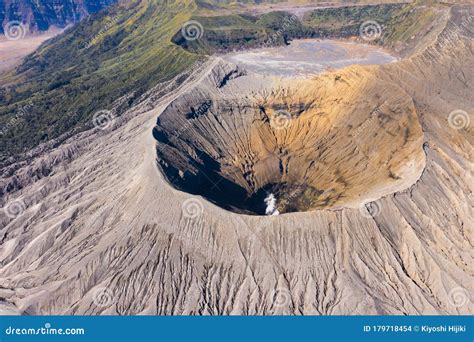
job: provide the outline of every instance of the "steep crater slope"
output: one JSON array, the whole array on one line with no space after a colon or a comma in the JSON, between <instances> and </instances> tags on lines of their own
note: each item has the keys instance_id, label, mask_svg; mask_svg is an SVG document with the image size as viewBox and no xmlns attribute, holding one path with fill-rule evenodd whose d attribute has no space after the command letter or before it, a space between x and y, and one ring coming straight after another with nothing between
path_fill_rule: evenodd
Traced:
<instances>
[{"instance_id":1,"label":"steep crater slope","mask_svg":"<svg viewBox=\"0 0 474 342\"><path fill-rule=\"evenodd\" d=\"M353 207L391 192L406 188L418 179L424 166L423 137L412 99L400 87L373 77L373 67L354 66L310 80L275 80L249 73L223 61L219 61L206 80L174 102L161 115L154 130L157 146L158 163L169 182L180 190L201 195L219 206L239 213L258 214L283 213L344 206Z\"/></svg>"}]
</instances>

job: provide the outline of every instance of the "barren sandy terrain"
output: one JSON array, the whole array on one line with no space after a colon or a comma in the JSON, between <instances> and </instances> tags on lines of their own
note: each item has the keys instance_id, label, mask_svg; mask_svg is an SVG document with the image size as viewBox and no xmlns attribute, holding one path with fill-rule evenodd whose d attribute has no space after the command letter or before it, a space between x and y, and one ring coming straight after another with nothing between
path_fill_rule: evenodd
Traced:
<instances>
[{"instance_id":1,"label":"barren sandy terrain","mask_svg":"<svg viewBox=\"0 0 474 342\"><path fill-rule=\"evenodd\" d=\"M7 40L4 36L0 36L0 74L20 63L21 59L33 52L45 41L61 33L62 29L52 29L47 32L33 35L29 35L24 38L17 40Z\"/></svg>"},{"instance_id":2,"label":"barren sandy terrain","mask_svg":"<svg viewBox=\"0 0 474 342\"><path fill-rule=\"evenodd\" d=\"M474 7L458 6L449 10L432 36L426 37L417 53L394 63L378 65L352 65L320 74L313 79L279 81L247 70L215 57L149 92L142 103L118 118L112 110L99 127L76 135L54 149L43 146L30 153L28 162L10 166L0 183L4 193L0 215L0 311L22 314L199 315L243 314L248 315L463 314L474 314L474 242L473 181L474 139L472 122L474 83L474 32L466 24L474 15ZM305 178L310 187L295 190L299 211L276 216L238 214L235 208L227 208L204 193L192 194L181 189L195 185L214 191L221 187L247 191L277 179L290 186ZM276 111L285 105L291 117L281 121ZM206 183L206 177L213 181L223 178L219 184ZM177 81L187 76L184 85Z\"/></svg>"},{"instance_id":3,"label":"barren sandy terrain","mask_svg":"<svg viewBox=\"0 0 474 342\"><path fill-rule=\"evenodd\" d=\"M247 70L255 72L263 75L270 75L288 78L311 78L325 70L332 69L337 69L354 64L366 65L371 64L384 64L393 62L398 60L387 52L380 48L365 44L330 40L304 39L292 41L289 46L270 48L255 49L250 51L238 52L222 56L223 59L240 66Z\"/></svg>"}]
</instances>

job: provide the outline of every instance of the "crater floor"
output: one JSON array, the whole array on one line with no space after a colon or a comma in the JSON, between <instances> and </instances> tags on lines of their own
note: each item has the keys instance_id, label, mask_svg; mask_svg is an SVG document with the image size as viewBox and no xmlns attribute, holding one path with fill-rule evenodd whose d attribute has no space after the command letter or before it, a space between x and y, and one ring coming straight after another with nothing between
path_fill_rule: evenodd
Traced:
<instances>
[{"instance_id":1,"label":"crater floor","mask_svg":"<svg viewBox=\"0 0 474 342\"><path fill-rule=\"evenodd\" d=\"M248 51L238 52L233 53L222 56L223 59L242 67L250 71L264 75L270 75L288 78L310 78L328 69L338 69L349 65L358 64L362 65L385 64L397 61L397 58L391 55L386 51L378 47L371 45L352 42L347 42L331 40L305 39L291 41L289 46L256 49Z\"/></svg>"}]
</instances>

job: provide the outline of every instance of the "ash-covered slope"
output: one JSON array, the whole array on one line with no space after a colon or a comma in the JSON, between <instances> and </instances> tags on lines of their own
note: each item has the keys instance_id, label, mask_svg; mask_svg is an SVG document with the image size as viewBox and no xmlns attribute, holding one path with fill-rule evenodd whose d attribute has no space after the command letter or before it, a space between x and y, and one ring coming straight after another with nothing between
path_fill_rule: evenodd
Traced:
<instances>
[{"instance_id":1,"label":"ash-covered slope","mask_svg":"<svg viewBox=\"0 0 474 342\"><path fill-rule=\"evenodd\" d=\"M409 59L388 66L372 67L352 67L324 76L345 81L354 89L347 94L323 94L321 100L340 95L342 102L357 93L358 82L350 83L359 73L370 78L358 91L368 102L350 117L369 120L365 108L377 109L379 92L361 92L386 83L410 110L404 112L405 118L416 117L423 144L425 165L419 178L405 189L396 190L359 209L346 206L270 217L239 215L220 208L199 197L175 190L164 179L156 164L156 140L151 133L159 113L182 100L181 96L199 93L208 78L213 78L222 91L238 88L243 76L232 79L221 75L222 63L214 59L197 70L177 91L172 84L163 85L149 96L148 103L113 121L106 129L85 132L2 180L2 187L19 189L3 197L4 211L0 212L0 293L3 311L33 314L278 314L473 314L474 306L471 296L474 290L472 185L473 127L465 123L473 109L473 57L472 6L455 6L450 10L449 17L429 44ZM361 150L373 141L365 136L364 145L354 149ZM461 116L465 121L453 120L453 111ZM394 144L404 153L395 136Z\"/></svg>"}]
</instances>

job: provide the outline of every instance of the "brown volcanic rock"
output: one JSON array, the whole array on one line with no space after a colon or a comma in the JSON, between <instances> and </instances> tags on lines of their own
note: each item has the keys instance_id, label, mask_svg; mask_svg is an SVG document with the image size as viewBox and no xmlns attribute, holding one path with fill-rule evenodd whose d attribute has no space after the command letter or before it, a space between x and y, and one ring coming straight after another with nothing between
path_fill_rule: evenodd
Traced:
<instances>
[{"instance_id":1,"label":"brown volcanic rock","mask_svg":"<svg viewBox=\"0 0 474 342\"><path fill-rule=\"evenodd\" d=\"M256 76L243 76L236 86L212 87L212 75L204 88L210 91L192 92L176 101L161 115L155 132L158 142L158 154L162 168L172 181L184 190L201 194L226 208L252 213L259 204L251 199L263 189L281 194L277 198L277 207L280 212L301 211L345 205L356 207L362 202L409 186L418 179L424 166L424 158L422 133L412 99L400 87L374 77L374 68L353 67L334 73L329 73L313 80L285 81L266 80L266 91L248 92L248 84L259 84ZM226 70L225 74L237 74L239 70L223 63L216 68Z\"/></svg>"},{"instance_id":2,"label":"brown volcanic rock","mask_svg":"<svg viewBox=\"0 0 474 342\"><path fill-rule=\"evenodd\" d=\"M156 104L156 110L142 113L139 108L129 113L129 121L112 125L109 130L88 132L75 137L51 153L46 153L1 182L6 186L16 181L19 190L4 196L2 204L23 203L22 214L13 218L0 211L0 305L5 311L38 314L277 314L473 314L474 306L471 296L474 291L472 170L473 146L472 124L456 127L447 119L453 110L473 111L473 38L471 28L461 24L474 15L472 6L456 6L435 40L416 55L399 63L378 67L351 67L309 82L312 88L301 87L302 93L318 88L319 103L329 112L328 98L353 98L361 112L348 113L349 104L334 103L342 112L332 113L353 124L352 128L334 127L348 130L355 150L371 151L367 144L378 139L383 143L382 155L393 147L393 174L402 177L398 180L386 175L387 166L371 167L370 161L380 166L381 157L361 158L372 172L357 173L357 181L364 183L370 175L380 184L395 185L397 189L372 203L376 210L349 208L348 201L339 207L270 217L237 215L169 186L156 166L156 141L150 133L156 123L157 113L191 101L182 101L182 96L200 99L209 95L206 84L215 88L225 78L216 60L203 67L204 81L211 72L217 82L199 84L200 75ZM308 153L305 146L296 144L286 132L302 128L306 115L319 118L316 106L292 122L292 128L275 133L266 123L252 128L262 145L272 151L275 145L288 143L295 160L295 152ZM397 159L410 158L418 172L420 128L422 132L425 167L418 181L403 190L397 182L405 175ZM375 138L356 132L385 99L389 106L385 114L395 119L384 126ZM260 84L238 84L245 76L230 80L215 92L268 86L266 79ZM290 85L280 83L281 92L269 93L267 105L281 104ZM387 132L400 126L413 128L406 143L397 135L388 141ZM169 130L174 121L185 131L185 119L167 118L164 113L159 124ZM27 174L51 164L50 176L31 180ZM224 127L229 135L212 142L216 151L222 146L230 146L231 127ZM238 146L242 150L251 151L257 144L257 138L241 139L252 143L252 147ZM348 91L340 94L325 93L326 86ZM355 186L346 189L347 199L359 192ZM214 95L212 106L221 105L222 94ZM383 91L382 84L394 89L393 98ZM264 176L255 171L256 182L263 182ZM239 151L236 165L242 165L243 153ZM328 125L319 120L318 132ZM175 153L176 161L189 155ZM333 141L345 151L349 151L341 142ZM262 98L248 99L249 106ZM313 141L320 144L322 138L315 136ZM362 84L353 81L359 74ZM380 121L371 120L371 124L382 125ZM418 124L408 124L417 117Z\"/></svg>"}]
</instances>

